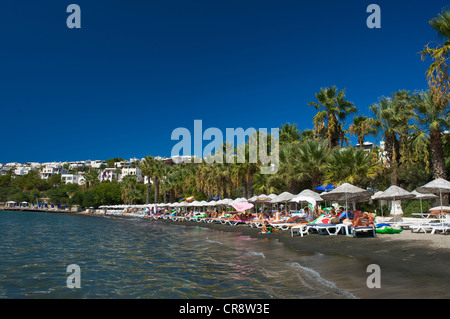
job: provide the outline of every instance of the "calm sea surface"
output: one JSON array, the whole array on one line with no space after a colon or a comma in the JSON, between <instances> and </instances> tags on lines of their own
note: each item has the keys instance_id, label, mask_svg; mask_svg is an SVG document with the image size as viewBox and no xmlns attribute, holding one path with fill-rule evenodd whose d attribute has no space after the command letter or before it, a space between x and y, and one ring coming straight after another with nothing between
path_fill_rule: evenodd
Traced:
<instances>
[{"instance_id":1,"label":"calm sea surface","mask_svg":"<svg viewBox=\"0 0 450 319\"><path fill-rule=\"evenodd\" d=\"M370 261L356 260L346 256L325 256L318 254L297 252L284 245L272 240L255 239L230 232L223 232L195 226L187 226L180 223L166 223L158 221L122 218L28 212L18 212L0 211L0 298L228 298L352 298L367 297L366 268ZM80 267L81 288L71 289L67 287L67 266L75 264ZM332 273L330 268L323 265L332 265Z\"/></svg>"}]
</instances>

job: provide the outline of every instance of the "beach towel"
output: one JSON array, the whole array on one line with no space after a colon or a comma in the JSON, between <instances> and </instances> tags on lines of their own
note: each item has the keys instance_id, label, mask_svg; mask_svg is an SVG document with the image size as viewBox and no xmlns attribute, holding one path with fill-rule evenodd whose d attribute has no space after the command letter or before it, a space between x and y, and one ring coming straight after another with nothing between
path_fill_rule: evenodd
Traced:
<instances>
[{"instance_id":1,"label":"beach towel","mask_svg":"<svg viewBox=\"0 0 450 319\"><path fill-rule=\"evenodd\" d=\"M308 223L311 224L322 223L322 220L325 219L326 216L327 215L323 214L321 215L317 218L314 220Z\"/></svg>"}]
</instances>

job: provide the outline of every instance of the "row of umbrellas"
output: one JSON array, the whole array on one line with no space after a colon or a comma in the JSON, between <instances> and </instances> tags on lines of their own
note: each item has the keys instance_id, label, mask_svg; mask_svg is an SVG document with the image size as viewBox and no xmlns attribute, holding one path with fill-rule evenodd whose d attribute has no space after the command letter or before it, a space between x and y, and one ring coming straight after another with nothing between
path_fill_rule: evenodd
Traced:
<instances>
[{"instance_id":1,"label":"row of umbrellas","mask_svg":"<svg viewBox=\"0 0 450 319\"><path fill-rule=\"evenodd\" d=\"M154 206L163 207L203 207L226 206L232 206L238 211L242 211L252 208L255 203L270 203L275 204L293 202L307 202L315 206L316 202L331 201L345 201L347 208L349 202L353 203L370 200L390 200L394 201L398 200L415 198L420 200L425 199L436 198L439 193L441 206L441 215L443 211L442 198L442 193L450 193L450 182L444 179L438 178L427 184L417 188L414 192L409 192L399 187L394 185L390 187L383 192L379 192L372 196L372 192L353 185L349 183L345 183L335 188L328 192L318 193L307 189L296 195L286 192L277 195L273 194L267 195L264 194L247 199L243 198L238 198L234 200L228 198L216 201L199 201L175 203L169 204L165 203L148 205L135 205L132 207L142 208ZM102 208L111 207L121 208L130 206L122 205L116 205L114 206L101 206Z\"/></svg>"},{"instance_id":2,"label":"row of umbrellas","mask_svg":"<svg viewBox=\"0 0 450 319\"><path fill-rule=\"evenodd\" d=\"M418 188L412 192L409 192L397 186L390 186L387 190L383 192L379 192L372 197L372 199L385 200L391 200L393 201L398 200L415 198L421 200L421 214L422 212L422 199L432 199L438 196L434 194L439 194L440 201L440 205L441 217L443 214L443 210L442 193L450 193L450 182L442 178L438 178Z\"/></svg>"}]
</instances>

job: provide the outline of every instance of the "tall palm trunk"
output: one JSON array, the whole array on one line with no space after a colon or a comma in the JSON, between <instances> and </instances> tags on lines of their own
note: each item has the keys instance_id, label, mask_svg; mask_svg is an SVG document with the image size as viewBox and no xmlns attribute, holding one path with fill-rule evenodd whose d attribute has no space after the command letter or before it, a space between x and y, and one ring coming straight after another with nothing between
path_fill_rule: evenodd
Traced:
<instances>
[{"instance_id":1,"label":"tall palm trunk","mask_svg":"<svg viewBox=\"0 0 450 319\"><path fill-rule=\"evenodd\" d=\"M170 197L170 203L174 203L175 201L175 191L176 190L172 189L169 191Z\"/></svg>"},{"instance_id":2,"label":"tall palm trunk","mask_svg":"<svg viewBox=\"0 0 450 319\"><path fill-rule=\"evenodd\" d=\"M254 197L253 196L253 174L251 174L248 176L247 183L247 194L248 198Z\"/></svg>"},{"instance_id":3,"label":"tall palm trunk","mask_svg":"<svg viewBox=\"0 0 450 319\"><path fill-rule=\"evenodd\" d=\"M247 198L245 199L249 198L248 195L248 187L247 189L248 184L246 178L244 177L242 181L243 191L243 198Z\"/></svg>"},{"instance_id":4,"label":"tall palm trunk","mask_svg":"<svg viewBox=\"0 0 450 319\"><path fill-rule=\"evenodd\" d=\"M300 192L299 185L298 181L295 179L293 178L289 180L288 184L288 188L290 193L295 195L299 193Z\"/></svg>"},{"instance_id":5,"label":"tall palm trunk","mask_svg":"<svg viewBox=\"0 0 450 319\"><path fill-rule=\"evenodd\" d=\"M150 199L151 187L150 179L148 179L147 187L146 192L146 204L149 204L150 203Z\"/></svg>"},{"instance_id":6,"label":"tall palm trunk","mask_svg":"<svg viewBox=\"0 0 450 319\"><path fill-rule=\"evenodd\" d=\"M333 148L339 145L340 141L339 131L338 126L339 124L334 115L329 115L327 122L328 122L328 136L330 148Z\"/></svg>"},{"instance_id":7,"label":"tall palm trunk","mask_svg":"<svg viewBox=\"0 0 450 319\"><path fill-rule=\"evenodd\" d=\"M392 133L390 134L386 134L386 141L385 148L389 159L389 163L391 174L391 185L399 186L398 185L398 160L399 148L399 144L394 134Z\"/></svg>"},{"instance_id":8,"label":"tall palm trunk","mask_svg":"<svg viewBox=\"0 0 450 319\"><path fill-rule=\"evenodd\" d=\"M445 158L443 145L442 138L440 130L434 130L430 132L430 136L431 152L433 164L433 178L441 178L446 179Z\"/></svg>"},{"instance_id":9,"label":"tall palm trunk","mask_svg":"<svg viewBox=\"0 0 450 319\"><path fill-rule=\"evenodd\" d=\"M154 178L155 191L154 202L154 203L158 203L159 197L159 179L156 175Z\"/></svg>"}]
</instances>

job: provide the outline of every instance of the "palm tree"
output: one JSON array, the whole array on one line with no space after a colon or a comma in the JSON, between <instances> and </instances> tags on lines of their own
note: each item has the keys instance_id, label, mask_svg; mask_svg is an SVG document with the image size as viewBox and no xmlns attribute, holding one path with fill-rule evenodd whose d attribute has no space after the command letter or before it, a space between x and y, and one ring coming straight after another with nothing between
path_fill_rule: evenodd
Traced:
<instances>
[{"instance_id":1,"label":"palm tree","mask_svg":"<svg viewBox=\"0 0 450 319\"><path fill-rule=\"evenodd\" d=\"M409 120L416 116L415 112L410 108L410 104L406 104L400 99L403 95L399 94L395 100L395 97L384 98L380 99L379 103L371 105L370 108L375 116L374 127L381 132L385 142L385 150L387 154L387 159L389 167L391 171L391 185L395 185L398 186L398 165L401 159L399 136L405 136L410 127ZM403 137L401 142L406 143L406 141Z\"/></svg>"},{"instance_id":2,"label":"palm tree","mask_svg":"<svg viewBox=\"0 0 450 319\"><path fill-rule=\"evenodd\" d=\"M324 175L325 179L324 184L332 183L335 184L349 183L358 185L363 187L368 185L369 181L375 177L381 170L382 166L373 152L368 152L360 148L356 149L352 147L348 147L343 149L335 149L331 152L326 164L326 172Z\"/></svg>"},{"instance_id":3,"label":"palm tree","mask_svg":"<svg viewBox=\"0 0 450 319\"><path fill-rule=\"evenodd\" d=\"M147 182L146 187L147 185L146 194L146 204L150 204L150 196L152 183L151 185L151 179L153 176L153 166L154 158L151 156L146 156L140 163L140 168L143 176L147 177Z\"/></svg>"},{"instance_id":4,"label":"palm tree","mask_svg":"<svg viewBox=\"0 0 450 319\"><path fill-rule=\"evenodd\" d=\"M428 43L423 51L421 52L423 61L427 57L431 58L433 62L429 67L427 71L427 77L430 90L430 94L436 107L441 108L445 108L449 101L450 97L450 93L449 76L447 63L450 57L450 10L444 8L441 13L428 22L438 33L438 37L444 39L444 43L432 42Z\"/></svg>"},{"instance_id":5,"label":"palm tree","mask_svg":"<svg viewBox=\"0 0 450 319\"><path fill-rule=\"evenodd\" d=\"M418 136L422 141L425 136L428 145L430 146L433 166L433 177L446 179L447 177L445 165L445 157L442 134L445 129L449 127L450 121L448 107L444 109L440 106L435 104L435 102L432 97L430 91L426 91L418 96L416 107L419 114L420 115L418 121L419 125L422 129L418 131L421 132L423 136ZM421 149L424 149L422 145Z\"/></svg>"},{"instance_id":6,"label":"palm tree","mask_svg":"<svg viewBox=\"0 0 450 319\"><path fill-rule=\"evenodd\" d=\"M374 126L374 119L363 115L358 115L360 116L355 116L353 119L353 124L350 125L348 132L352 135L356 135L357 137L357 143L359 144L359 148L363 148L364 147L365 137L366 136L370 134L376 134L376 129Z\"/></svg>"},{"instance_id":7,"label":"palm tree","mask_svg":"<svg viewBox=\"0 0 450 319\"><path fill-rule=\"evenodd\" d=\"M99 173L97 169L95 169L91 168L84 176L85 180L85 184L83 185L87 188L91 188L90 187L95 185L99 182L98 175Z\"/></svg>"},{"instance_id":8,"label":"palm tree","mask_svg":"<svg viewBox=\"0 0 450 319\"><path fill-rule=\"evenodd\" d=\"M159 194L159 179L161 178L164 165L160 160L156 160L153 156L147 156L140 162L140 168L143 175L147 177L148 181L147 186L146 201L147 205L150 201L151 181L153 183L155 190L154 204L158 202Z\"/></svg>"},{"instance_id":9,"label":"palm tree","mask_svg":"<svg viewBox=\"0 0 450 319\"><path fill-rule=\"evenodd\" d=\"M137 189L136 184L137 186L136 176L132 175L128 175L123 178L123 179L120 185L121 185L121 193L122 193L121 197L124 202L128 204L134 204L135 201L140 198L140 193Z\"/></svg>"},{"instance_id":10,"label":"palm tree","mask_svg":"<svg viewBox=\"0 0 450 319\"><path fill-rule=\"evenodd\" d=\"M325 171L325 166L329 150L326 143L315 140L308 140L301 143L296 143L283 147L280 153L280 159L281 165L280 174L283 174L294 180L298 183L307 180L309 181L313 189L321 185Z\"/></svg>"},{"instance_id":11,"label":"palm tree","mask_svg":"<svg viewBox=\"0 0 450 319\"><path fill-rule=\"evenodd\" d=\"M300 140L300 131L297 127L297 124L293 124L287 123L283 125L282 124L280 132L279 138L280 144L296 142Z\"/></svg>"},{"instance_id":12,"label":"palm tree","mask_svg":"<svg viewBox=\"0 0 450 319\"><path fill-rule=\"evenodd\" d=\"M348 115L356 112L356 106L351 102L347 101L344 90L340 91L337 90L336 85L328 88L323 88L317 93L315 95L317 102L311 102L307 105L311 105L320 111L315 118L315 122L319 123L322 121L326 121L327 140L330 148L338 146L343 138L344 132L343 127L343 123L347 116Z\"/></svg>"}]
</instances>

